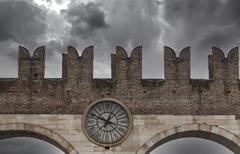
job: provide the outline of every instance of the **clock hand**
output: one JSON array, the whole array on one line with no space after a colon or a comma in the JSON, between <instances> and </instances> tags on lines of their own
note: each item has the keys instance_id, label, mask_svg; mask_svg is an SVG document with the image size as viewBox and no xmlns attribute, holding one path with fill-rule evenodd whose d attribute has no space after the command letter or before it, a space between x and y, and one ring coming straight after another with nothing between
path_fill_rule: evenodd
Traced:
<instances>
[{"instance_id":1,"label":"clock hand","mask_svg":"<svg viewBox=\"0 0 240 154\"><path fill-rule=\"evenodd\" d=\"M116 124L110 121L107 122L110 124L116 125Z\"/></svg>"},{"instance_id":2,"label":"clock hand","mask_svg":"<svg viewBox=\"0 0 240 154\"><path fill-rule=\"evenodd\" d=\"M101 116L98 116L94 114L90 114L93 116L105 122L108 121Z\"/></svg>"},{"instance_id":3,"label":"clock hand","mask_svg":"<svg viewBox=\"0 0 240 154\"><path fill-rule=\"evenodd\" d=\"M97 117L106 123L107 121L107 120L101 117Z\"/></svg>"},{"instance_id":4,"label":"clock hand","mask_svg":"<svg viewBox=\"0 0 240 154\"><path fill-rule=\"evenodd\" d=\"M111 126L114 130L115 128L116 127L112 126L112 124L115 125L117 124L111 122L109 126Z\"/></svg>"},{"instance_id":5,"label":"clock hand","mask_svg":"<svg viewBox=\"0 0 240 154\"><path fill-rule=\"evenodd\" d=\"M110 113L107 119L108 122L111 118L112 113Z\"/></svg>"},{"instance_id":6,"label":"clock hand","mask_svg":"<svg viewBox=\"0 0 240 154\"><path fill-rule=\"evenodd\" d=\"M110 121L111 115L113 114L110 113L107 119L104 124L104 126L105 128Z\"/></svg>"}]
</instances>

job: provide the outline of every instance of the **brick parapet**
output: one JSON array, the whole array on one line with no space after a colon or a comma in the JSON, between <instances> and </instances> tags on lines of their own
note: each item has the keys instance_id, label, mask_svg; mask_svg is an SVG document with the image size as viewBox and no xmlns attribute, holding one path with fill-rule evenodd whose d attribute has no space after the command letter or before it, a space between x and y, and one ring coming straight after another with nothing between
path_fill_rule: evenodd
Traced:
<instances>
[{"instance_id":1,"label":"brick parapet","mask_svg":"<svg viewBox=\"0 0 240 154\"><path fill-rule=\"evenodd\" d=\"M135 48L129 56L123 48L119 47L116 48L116 54L112 54L112 78L108 79L93 79L93 47L91 46L84 50L80 57L77 50L70 46L67 53L63 55L63 78L53 79L44 78L44 73L45 47L37 48L32 58L26 48L19 47L19 78L13 79L0 78L0 113L65 113L69 114L82 113L86 106L96 99L110 97L118 99L126 103L134 114L164 114L187 115L225 115L234 114L238 116L240 108L240 99L238 67L238 48L233 48L225 59L223 52L218 48L213 48L213 53L209 58L209 79L190 79L190 48L188 47L183 49L178 58L174 50L166 46L164 51L165 71L165 79L142 79L142 46Z\"/></svg>"}]
</instances>

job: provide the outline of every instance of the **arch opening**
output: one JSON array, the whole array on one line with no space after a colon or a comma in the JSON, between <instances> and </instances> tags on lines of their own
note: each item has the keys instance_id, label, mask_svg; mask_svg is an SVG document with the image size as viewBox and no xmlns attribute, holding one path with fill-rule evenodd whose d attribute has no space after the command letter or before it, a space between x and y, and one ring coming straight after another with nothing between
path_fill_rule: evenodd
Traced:
<instances>
[{"instance_id":1,"label":"arch opening","mask_svg":"<svg viewBox=\"0 0 240 154\"><path fill-rule=\"evenodd\" d=\"M240 137L227 130L217 126L210 125L204 124L194 123L192 124L186 124L179 126L173 128L156 134L149 140L144 144L142 146L137 152L137 154L148 154L158 147L163 144L177 139L193 137L196 138L204 139L215 142L225 147L231 151L235 154L240 154Z\"/></svg>"},{"instance_id":2,"label":"arch opening","mask_svg":"<svg viewBox=\"0 0 240 154\"><path fill-rule=\"evenodd\" d=\"M44 127L32 124L22 123L9 123L7 124L0 124L0 140L5 139L9 139L18 137L22 137L33 138L41 140L47 142L52 145L58 148L66 154L78 154L78 151L72 146L70 142L69 142L64 138L60 135L54 132L54 131Z\"/></svg>"},{"instance_id":3,"label":"arch opening","mask_svg":"<svg viewBox=\"0 0 240 154\"><path fill-rule=\"evenodd\" d=\"M173 140L163 144L151 151L150 154L232 154L234 153L224 146L217 143L213 141L211 141L207 139L198 138L194 137L188 137L186 138L182 138Z\"/></svg>"},{"instance_id":4,"label":"arch opening","mask_svg":"<svg viewBox=\"0 0 240 154\"><path fill-rule=\"evenodd\" d=\"M47 142L46 141L31 137L10 137L12 138L8 138L0 139L0 153L7 154L67 154L60 149L54 145Z\"/></svg>"},{"instance_id":5,"label":"arch opening","mask_svg":"<svg viewBox=\"0 0 240 154\"><path fill-rule=\"evenodd\" d=\"M157 148L162 145L171 141L173 141L179 139L188 138L192 137L197 138L204 139L215 142L225 147L231 151L235 154L240 154L240 148L237 144L230 140L222 136L212 133L201 131L185 131L187 132L176 133L178 134L171 135L163 139L155 144L150 148L149 149L146 153L148 154L150 153Z\"/></svg>"},{"instance_id":6,"label":"arch opening","mask_svg":"<svg viewBox=\"0 0 240 154\"><path fill-rule=\"evenodd\" d=\"M47 142L52 145L53 145L58 148L62 150L63 152L67 154L68 150L66 149L60 144L56 141L48 137L41 134L40 134L26 130L7 130L3 131L0 131L0 140L15 138L20 137L34 138L37 139Z\"/></svg>"}]
</instances>

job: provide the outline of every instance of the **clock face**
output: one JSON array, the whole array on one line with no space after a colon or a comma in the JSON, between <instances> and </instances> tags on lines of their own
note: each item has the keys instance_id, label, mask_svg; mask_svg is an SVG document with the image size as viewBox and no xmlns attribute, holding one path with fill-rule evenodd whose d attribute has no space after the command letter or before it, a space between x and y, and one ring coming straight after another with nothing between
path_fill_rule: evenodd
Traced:
<instances>
[{"instance_id":1,"label":"clock face","mask_svg":"<svg viewBox=\"0 0 240 154\"><path fill-rule=\"evenodd\" d=\"M85 117L84 126L85 131L90 139L94 141L96 143L100 145L108 146L109 145L117 144L123 140L125 136L129 133L131 127L130 125L130 121L132 120L130 115L128 109L125 108L120 104L114 101L112 101L104 100L93 104L87 111Z\"/></svg>"}]
</instances>

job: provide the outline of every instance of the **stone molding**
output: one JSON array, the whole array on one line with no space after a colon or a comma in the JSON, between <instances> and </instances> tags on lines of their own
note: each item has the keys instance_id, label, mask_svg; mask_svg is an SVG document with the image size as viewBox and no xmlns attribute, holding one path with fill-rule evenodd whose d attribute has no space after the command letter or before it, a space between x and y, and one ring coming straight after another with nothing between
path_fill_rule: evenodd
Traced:
<instances>
[{"instance_id":1,"label":"stone molding","mask_svg":"<svg viewBox=\"0 0 240 154\"><path fill-rule=\"evenodd\" d=\"M77 150L64 138L60 135L52 130L44 127L33 124L25 123L6 123L4 124L0 124L0 135L1 133L3 134L3 138L14 137L24 136L36 138L43 140L52 144L64 151L67 154L79 154Z\"/></svg>"},{"instance_id":2,"label":"stone molding","mask_svg":"<svg viewBox=\"0 0 240 154\"><path fill-rule=\"evenodd\" d=\"M157 144L161 141L166 139L167 138L178 134L192 132L204 132L210 134L218 135L227 140L231 141L231 144L236 144L234 145L222 145L225 146L230 146L229 150L232 150L235 154L239 154L240 141L240 137L229 131L225 129L214 125L210 125L203 123L191 123L189 124L184 124L161 132L156 134L150 139L142 145L136 153L137 154L146 154L153 150L152 147ZM186 134L183 136L194 137L196 137L193 135L186 135ZM238 149L233 148L231 147L238 146ZM181 135L177 137L174 138L182 138ZM165 143L171 140L168 140L167 141L160 144L160 145ZM201 137L199 138L203 138L205 137ZM212 140L210 139L208 138L208 140ZM217 142L216 140L213 141ZM173 140L175 139L170 139Z\"/></svg>"}]
</instances>

